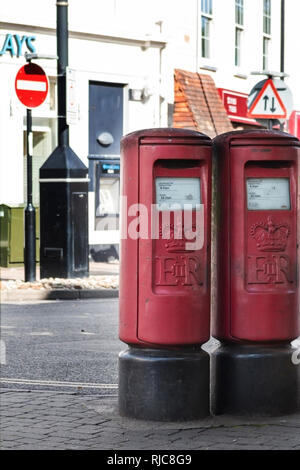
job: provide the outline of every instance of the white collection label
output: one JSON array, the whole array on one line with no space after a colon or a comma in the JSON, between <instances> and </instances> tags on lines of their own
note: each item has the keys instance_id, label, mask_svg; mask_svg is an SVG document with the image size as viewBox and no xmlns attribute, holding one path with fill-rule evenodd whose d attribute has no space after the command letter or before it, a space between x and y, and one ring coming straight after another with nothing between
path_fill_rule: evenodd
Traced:
<instances>
[{"instance_id":1,"label":"white collection label","mask_svg":"<svg viewBox=\"0 0 300 470\"><path fill-rule=\"evenodd\" d=\"M291 207L290 202L290 187L289 178L247 178L247 202L248 210L290 210Z\"/></svg>"},{"instance_id":2,"label":"white collection label","mask_svg":"<svg viewBox=\"0 0 300 470\"><path fill-rule=\"evenodd\" d=\"M161 177L157 177L155 181L156 185L156 202L158 210L183 210L185 204L187 209L195 209L197 204L201 204L200 189L200 178L183 178Z\"/></svg>"},{"instance_id":3,"label":"white collection label","mask_svg":"<svg viewBox=\"0 0 300 470\"><path fill-rule=\"evenodd\" d=\"M66 101L67 123L68 125L77 124L79 119L79 103L78 101L77 90L76 71L67 67L66 70Z\"/></svg>"}]
</instances>

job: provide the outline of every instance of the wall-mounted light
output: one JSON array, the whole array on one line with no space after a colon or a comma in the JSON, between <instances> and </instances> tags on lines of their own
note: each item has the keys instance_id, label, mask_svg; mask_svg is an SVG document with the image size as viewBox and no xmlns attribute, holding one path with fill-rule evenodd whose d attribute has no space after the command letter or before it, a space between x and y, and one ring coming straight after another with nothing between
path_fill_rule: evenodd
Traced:
<instances>
[{"instance_id":1,"label":"wall-mounted light","mask_svg":"<svg viewBox=\"0 0 300 470\"><path fill-rule=\"evenodd\" d=\"M129 89L129 100L132 101L141 101L142 99L142 89Z\"/></svg>"},{"instance_id":2,"label":"wall-mounted light","mask_svg":"<svg viewBox=\"0 0 300 470\"><path fill-rule=\"evenodd\" d=\"M152 94L149 89L150 88L145 87L142 89L129 89L129 100L132 101L139 101L145 103L149 99Z\"/></svg>"}]
</instances>

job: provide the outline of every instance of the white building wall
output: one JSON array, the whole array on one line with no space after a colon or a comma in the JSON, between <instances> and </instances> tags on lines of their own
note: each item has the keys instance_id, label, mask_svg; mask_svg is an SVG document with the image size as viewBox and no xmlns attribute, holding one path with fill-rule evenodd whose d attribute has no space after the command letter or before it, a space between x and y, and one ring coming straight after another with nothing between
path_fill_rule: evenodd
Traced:
<instances>
[{"instance_id":1,"label":"white building wall","mask_svg":"<svg viewBox=\"0 0 300 470\"><path fill-rule=\"evenodd\" d=\"M102 1L86 0L84 4L85 9L83 14L82 3L70 0L69 5L69 66L77 71L77 88L80 110L78 124L70 126L70 145L87 166L88 162L88 90L89 81L98 81L125 84L125 95L129 88L148 89L150 96L146 103L129 101L126 94L124 102L124 133L143 128L167 125L166 107L161 106L159 95L161 91L161 49L165 45L159 32L159 28L141 6L141 2L130 0L131 8L124 7L125 2L110 0ZM1 141L0 146L0 203L16 204L24 202L23 177L23 132L25 128L24 120L26 115L26 109L17 99L14 88L14 81L18 70L25 62L23 55L26 49L25 43L21 57L11 57L8 52L0 57L0 81L1 85L0 96L1 101L0 116ZM36 0L16 0L2 13L0 27L1 48L7 34L35 35L34 43L37 53L56 55L56 0L43 0L43 4ZM49 110L48 102L32 111L33 118L42 117L56 119L56 113ZM38 64L43 68L48 76L56 76L56 61L38 60ZM137 13L137 8L142 12L138 22L132 12ZM13 181L6 176L13 175Z\"/></svg>"},{"instance_id":2,"label":"white building wall","mask_svg":"<svg viewBox=\"0 0 300 470\"><path fill-rule=\"evenodd\" d=\"M4 67L1 63L0 72L0 90L2 90L0 96L1 103L0 110L0 190L2 194L2 201L11 204L17 204L23 201L23 116L19 106L18 106L14 97L14 88L15 68L9 64L6 68L6 73L1 73Z\"/></svg>"},{"instance_id":3,"label":"white building wall","mask_svg":"<svg viewBox=\"0 0 300 470\"><path fill-rule=\"evenodd\" d=\"M299 58L300 56L300 29L299 25L300 17L300 4L299 0L286 0L286 28L285 51L285 69L289 76L286 80L286 82L292 91L293 95L294 105L294 110L300 110L300 62Z\"/></svg>"},{"instance_id":4,"label":"white building wall","mask_svg":"<svg viewBox=\"0 0 300 470\"><path fill-rule=\"evenodd\" d=\"M88 165L88 85L90 80L125 84L126 95L129 88L139 89L146 88L150 96L146 102L124 100L124 133L143 128L168 126L168 106L174 99L174 69L179 68L193 72L206 73L212 76L217 86L248 94L256 82L263 79L250 73L262 70L263 24L263 0L244 0L244 25L242 49L242 63L240 67L234 67L235 15L235 0L213 0L213 9L211 39L211 59L201 59L201 0L87 0L83 2L69 0L69 66L77 71L77 87L80 109L78 124L70 126L70 145L84 163ZM0 58L0 203L18 204L23 202L23 140L25 109L17 100L14 89L14 81L17 71L25 62L24 57L12 57L7 53ZM35 45L37 52L56 55L56 0L13 0L1 11L0 34L1 47L7 33L23 35L30 34L36 36ZM300 0L286 0L286 55L285 72L290 75L286 80L292 91L294 99L294 109L300 110L300 66L299 62L300 50L299 30ZM278 72L280 67L280 0L272 0L272 24L270 58L270 69ZM56 111L49 109L49 99L45 104L33 111L33 118L44 118L39 125L49 129L56 126ZM56 77L56 61L38 60L48 76Z\"/></svg>"},{"instance_id":5,"label":"white building wall","mask_svg":"<svg viewBox=\"0 0 300 470\"><path fill-rule=\"evenodd\" d=\"M23 133L26 129L26 108L21 104L16 95L15 88L15 78L19 69L26 63L23 56L17 57L12 57L7 53L0 57L0 98L1 102L0 113L0 133L1 137L0 148L0 203L15 204L19 204L24 202L23 172L24 156ZM40 49L49 53L55 54L56 44L55 36L33 33L36 37L36 43ZM35 118L47 118L47 121L56 119L56 115L55 111L49 111L49 97L44 104L32 111L33 119L33 130L35 130L34 122ZM7 34L17 34L21 37L24 35L32 34L32 29L27 26L23 29L14 26L13 28L7 27L0 31L1 46ZM56 64L41 60L39 63L44 69L48 77L56 77ZM28 49L23 45L23 53ZM47 131L49 126L44 127Z\"/></svg>"},{"instance_id":6,"label":"white building wall","mask_svg":"<svg viewBox=\"0 0 300 470\"><path fill-rule=\"evenodd\" d=\"M80 99L80 118L78 123L70 127L70 142L74 151L85 161L88 154L88 121L89 117L88 110L89 103L88 98L88 86L90 81L117 83L125 85L128 94L128 88L148 88L151 94L149 101L145 104L141 102L126 102L124 119L125 125L124 133L148 126L159 127L159 109L158 105L159 99L159 46L150 47L145 51L138 45L121 45L117 43L95 41L75 38L71 36L69 42L70 47L69 58L69 66L77 72L77 92Z\"/></svg>"},{"instance_id":7,"label":"white building wall","mask_svg":"<svg viewBox=\"0 0 300 470\"><path fill-rule=\"evenodd\" d=\"M234 63L235 51L235 0L213 0L213 9L211 35L211 56L208 60L201 57L201 0L192 0L184 2L180 0L171 1L166 0L169 6L169 13L172 9L172 14L164 19L165 31L168 38L169 66L175 68L179 68L194 72L206 73L212 76L217 86L247 93L258 80L257 76L252 76L250 72L262 70L263 42L263 0L244 0L244 27L242 43L242 63L240 67L235 67ZM280 0L272 0L272 26L270 60L270 69L278 72L280 67ZM291 33L287 24L287 34ZM208 70L215 67L216 71ZM197 34L197 23L199 27Z\"/></svg>"},{"instance_id":8,"label":"white building wall","mask_svg":"<svg viewBox=\"0 0 300 470\"><path fill-rule=\"evenodd\" d=\"M212 57L209 61L200 58L200 28L197 35L197 2L198 4L198 22L200 26L201 0L85 0L83 9L81 1L69 0L69 26L71 39L72 32L104 35L126 38L138 37L145 39L158 35L160 28L158 22L162 20L162 31L168 42L165 60L170 68L175 67L193 71L202 66L209 65L217 68L216 72L206 72L213 76L218 86L248 92L257 79L249 74L262 68L262 0L244 0L245 10L245 19L243 43L243 65L235 70L234 63L234 0L213 0ZM42 7L40 0L15 0L1 12L2 25L7 22L26 25L34 32L34 26L56 29L56 11L55 0L43 0ZM300 67L296 58L300 45L298 30L298 21L300 9L299 0L286 0L286 68L291 77L287 82L294 83L300 72ZM80 53L82 48L70 43L70 65L79 61L83 69L85 61L90 67L91 47L98 51L94 57L102 62L104 72L115 63L118 68L117 74L127 68L129 63L126 54L121 54L115 62L110 55L111 46L107 42L100 44L101 38L92 47L93 37L91 37L84 54ZM278 72L280 60L280 0L272 0L272 23L271 68ZM140 70L144 65L138 54L133 62L140 64ZM295 87L295 102L299 102L299 87ZM247 79L236 78L234 72L247 76ZM199 58L195 56L198 48ZM136 53L133 47L131 52ZM121 46L117 45L119 52Z\"/></svg>"}]
</instances>

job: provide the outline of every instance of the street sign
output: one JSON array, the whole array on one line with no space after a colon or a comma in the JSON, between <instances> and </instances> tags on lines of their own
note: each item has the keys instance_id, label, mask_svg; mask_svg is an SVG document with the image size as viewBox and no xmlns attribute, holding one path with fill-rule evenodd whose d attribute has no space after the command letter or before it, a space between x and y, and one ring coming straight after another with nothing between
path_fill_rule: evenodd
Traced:
<instances>
[{"instance_id":1,"label":"street sign","mask_svg":"<svg viewBox=\"0 0 300 470\"><path fill-rule=\"evenodd\" d=\"M22 104L28 108L34 108L40 106L45 100L47 96L48 90L48 80L46 75L44 71L41 67L33 63L29 63L20 68L16 76L15 83L15 88L17 96Z\"/></svg>"},{"instance_id":2,"label":"street sign","mask_svg":"<svg viewBox=\"0 0 300 470\"><path fill-rule=\"evenodd\" d=\"M68 125L77 124L79 117L79 105L77 95L76 71L67 67L66 70L66 117Z\"/></svg>"},{"instance_id":3,"label":"street sign","mask_svg":"<svg viewBox=\"0 0 300 470\"><path fill-rule=\"evenodd\" d=\"M249 117L259 119L281 119L287 117L287 111L283 102L271 78L265 81L263 86L257 95L249 108L248 115Z\"/></svg>"}]
</instances>

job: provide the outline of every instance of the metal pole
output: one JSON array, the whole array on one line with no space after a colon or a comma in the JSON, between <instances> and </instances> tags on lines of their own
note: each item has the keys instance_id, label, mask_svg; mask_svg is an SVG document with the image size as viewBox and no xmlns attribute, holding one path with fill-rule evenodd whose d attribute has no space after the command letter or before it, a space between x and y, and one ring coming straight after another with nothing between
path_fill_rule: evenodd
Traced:
<instances>
[{"instance_id":1,"label":"metal pole","mask_svg":"<svg viewBox=\"0 0 300 470\"><path fill-rule=\"evenodd\" d=\"M58 142L59 146L69 146L69 127L66 120L66 68L68 65L68 2L64 0L57 0L56 4L57 8L57 54L58 58L57 65L58 87L57 96L58 94Z\"/></svg>"},{"instance_id":2,"label":"metal pole","mask_svg":"<svg viewBox=\"0 0 300 470\"><path fill-rule=\"evenodd\" d=\"M281 0L281 36L280 57L280 72L284 74L285 68L285 0ZM280 123L280 130L283 131L284 129L284 123ZM284 75L282 78L283 82L284 80Z\"/></svg>"},{"instance_id":3,"label":"metal pole","mask_svg":"<svg viewBox=\"0 0 300 470\"><path fill-rule=\"evenodd\" d=\"M32 203L32 147L33 149L32 140L32 113L31 109L27 109L26 117L27 119L27 205L25 209L25 241L24 260L25 282L31 282L36 280L36 230L35 209Z\"/></svg>"},{"instance_id":4,"label":"metal pole","mask_svg":"<svg viewBox=\"0 0 300 470\"><path fill-rule=\"evenodd\" d=\"M280 62L280 70L283 74L285 70L285 0L281 0L281 43ZM282 77L282 80L284 80L284 77Z\"/></svg>"}]
</instances>

